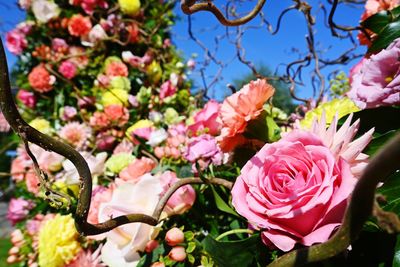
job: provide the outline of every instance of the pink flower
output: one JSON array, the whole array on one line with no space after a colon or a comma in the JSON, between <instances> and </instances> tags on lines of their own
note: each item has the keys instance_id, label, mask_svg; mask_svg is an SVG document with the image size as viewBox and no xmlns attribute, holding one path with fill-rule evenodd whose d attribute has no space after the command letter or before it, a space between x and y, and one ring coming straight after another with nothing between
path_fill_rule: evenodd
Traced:
<instances>
[{"instance_id":1,"label":"pink flower","mask_svg":"<svg viewBox=\"0 0 400 267\"><path fill-rule=\"evenodd\" d=\"M365 11L363 15L361 20L365 20L366 19L370 16L379 12L379 11L386 10L390 10L398 6L399 6L400 2L399 0L367 0L365 6Z\"/></svg>"},{"instance_id":2,"label":"pink flower","mask_svg":"<svg viewBox=\"0 0 400 267\"><path fill-rule=\"evenodd\" d=\"M102 112L98 112L96 111L90 119L89 123L92 127L101 129L103 128L107 128L110 124L110 122L106 114Z\"/></svg>"},{"instance_id":3,"label":"pink flower","mask_svg":"<svg viewBox=\"0 0 400 267\"><path fill-rule=\"evenodd\" d=\"M14 29L6 34L6 45L9 51L14 54L19 56L28 45L25 34L24 34L20 31L18 29Z\"/></svg>"},{"instance_id":4,"label":"pink flower","mask_svg":"<svg viewBox=\"0 0 400 267\"><path fill-rule=\"evenodd\" d=\"M89 137L90 139L91 133L91 128L84 124L82 124L78 122L70 122L61 128L59 133L60 137L64 139L69 143L75 147L79 149L86 147Z\"/></svg>"},{"instance_id":5,"label":"pink flower","mask_svg":"<svg viewBox=\"0 0 400 267\"><path fill-rule=\"evenodd\" d=\"M118 144L115 148L113 152L113 154L124 153L132 154L134 149L134 145L129 141L127 139L123 139L123 141Z\"/></svg>"},{"instance_id":6,"label":"pink flower","mask_svg":"<svg viewBox=\"0 0 400 267\"><path fill-rule=\"evenodd\" d=\"M4 115L0 110L0 132L6 133L7 132L10 130L10 126L6 119L5 119Z\"/></svg>"},{"instance_id":7,"label":"pink flower","mask_svg":"<svg viewBox=\"0 0 400 267\"><path fill-rule=\"evenodd\" d=\"M118 61L113 61L108 64L107 64L105 72L107 76L111 77L120 76L127 77L128 75L128 69L126 65L122 62Z\"/></svg>"},{"instance_id":8,"label":"pink flower","mask_svg":"<svg viewBox=\"0 0 400 267\"><path fill-rule=\"evenodd\" d=\"M99 208L101 203L105 203L110 201L112 197L113 189L113 187L107 188L102 186L98 186L93 189L91 203L88 216L88 222L93 224L97 224L99 223L98 218Z\"/></svg>"},{"instance_id":9,"label":"pink flower","mask_svg":"<svg viewBox=\"0 0 400 267\"><path fill-rule=\"evenodd\" d=\"M60 65L58 69L58 70L65 78L70 79L74 78L75 77L77 73L77 69L76 65L72 62L67 60L68 61L63 61Z\"/></svg>"},{"instance_id":10,"label":"pink flower","mask_svg":"<svg viewBox=\"0 0 400 267\"><path fill-rule=\"evenodd\" d=\"M79 37L87 35L90 31L92 27L92 24L89 17L85 17L80 14L74 14L70 19L68 23L68 30L71 35Z\"/></svg>"},{"instance_id":11,"label":"pink flower","mask_svg":"<svg viewBox=\"0 0 400 267\"><path fill-rule=\"evenodd\" d=\"M353 80L353 76L358 73L360 72L364 62L368 59L365 58L362 58L359 62L350 69L349 76L349 83L352 84Z\"/></svg>"},{"instance_id":12,"label":"pink flower","mask_svg":"<svg viewBox=\"0 0 400 267\"><path fill-rule=\"evenodd\" d=\"M237 211L249 221L252 227L262 229L262 237L264 242L269 245L273 245L284 251L289 251L298 243L306 246L327 241L333 232L341 223L347 203L347 199L351 193L357 180L351 172L349 163L341 157L337 158L323 142L319 137L312 133L299 130L294 130L275 143L265 145L243 168L232 189L232 202Z\"/></svg>"},{"instance_id":13,"label":"pink flower","mask_svg":"<svg viewBox=\"0 0 400 267\"><path fill-rule=\"evenodd\" d=\"M184 234L182 230L176 227L174 227L167 231L165 238L165 240L169 246L175 246L179 244L184 242L185 239Z\"/></svg>"},{"instance_id":14,"label":"pink flower","mask_svg":"<svg viewBox=\"0 0 400 267\"><path fill-rule=\"evenodd\" d=\"M92 14L95 8L98 7L105 9L109 8L108 7L108 4L106 0L70 0L70 4L75 5L75 6L80 5L87 15L88 14Z\"/></svg>"},{"instance_id":15,"label":"pink flower","mask_svg":"<svg viewBox=\"0 0 400 267\"><path fill-rule=\"evenodd\" d=\"M65 40L60 38L55 38L53 39L52 40L52 50L57 51L55 52L68 51L69 47Z\"/></svg>"},{"instance_id":16,"label":"pink flower","mask_svg":"<svg viewBox=\"0 0 400 267\"><path fill-rule=\"evenodd\" d=\"M215 138L207 134L203 134L203 135L196 137L190 139L188 144L186 150L184 157L189 161L193 163L192 169L196 170L195 164L196 162L200 165L201 169L204 169L211 163L218 165L222 164L223 155L216 142Z\"/></svg>"},{"instance_id":17,"label":"pink flower","mask_svg":"<svg viewBox=\"0 0 400 267\"><path fill-rule=\"evenodd\" d=\"M173 248L172 248L168 255L170 259L174 261L181 262L185 260L187 255L186 254L185 248L181 246L177 246Z\"/></svg>"},{"instance_id":18,"label":"pink flower","mask_svg":"<svg viewBox=\"0 0 400 267\"><path fill-rule=\"evenodd\" d=\"M381 106L387 106L400 104L400 77L399 73L400 69L400 61L398 61L400 53L400 38L394 41L385 49L363 61L362 66L357 73L352 76L351 90L347 94L361 109L369 108L373 108Z\"/></svg>"},{"instance_id":19,"label":"pink flower","mask_svg":"<svg viewBox=\"0 0 400 267\"><path fill-rule=\"evenodd\" d=\"M159 95L161 100L167 97L174 95L176 93L177 89L175 86L173 86L170 80L168 80L161 85L160 89L160 93Z\"/></svg>"},{"instance_id":20,"label":"pink flower","mask_svg":"<svg viewBox=\"0 0 400 267\"><path fill-rule=\"evenodd\" d=\"M85 68L88 64L89 63L89 59L87 55L84 54L87 52L84 48L77 46L71 46L70 45L68 53L72 57L68 60L74 63L77 67L81 69Z\"/></svg>"},{"instance_id":21,"label":"pink flower","mask_svg":"<svg viewBox=\"0 0 400 267\"><path fill-rule=\"evenodd\" d=\"M104 151L108 151L113 149L115 145L116 138L109 133L105 132L100 132L96 137L96 147L100 150Z\"/></svg>"},{"instance_id":22,"label":"pink flower","mask_svg":"<svg viewBox=\"0 0 400 267\"><path fill-rule=\"evenodd\" d=\"M62 111L62 113L60 117L62 120L67 121L71 120L73 118L77 115L77 111L75 107L71 106L64 106L61 111Z\"/></svg>"},{"instance_id":23,"label":"pink flower","mask_svg":"<svg viewBox=\"0 0 400 267\"><path fill-rule=\"evenodd\" d=\"M31 209L35 206L32 202L25 200L22 198L12 198L9 204L8 210L6 216L9 221L14 225L18 222L24 219L28 214L30 209Z\"/></svg>"},{"instance_id":24,"label":"pink flower","mask_svg":"<svg viewBox=\"0 0 400 267\"><path fill-rule=\"evenodd\" d=\"M196 198L196 193L191 185L186 185L179 188L169 199L165 207L164 211L166 211L168 215L182 214L191 208ZM159 176L165 192L175 183L179 180L174 172L167 171Z\"/></svg>"},{"instance_id":25,"label":"pink flower","mask_svg":"<svg viewBox=\"0 0 400 267\"><path fill-rule=\"evenodd\" d=\"M28 78L29 84L31 85L33 89L40 93L43 93L51 91L53 89L52 85L53 85L55 81L55 77L51 75L50 74L42 64L41 64L32 69L33 70L29 73Z\"/></svg>"},{"instance_id":26,"label":"pink flower","mask_svg":"<svg viewBox=\"0 0 400 267\"><path fill-rule=\"evenodd\" d=\"M102 264L100 256L101 246L93 252L89 250L80 250L80 251L77 255L73 261L65 265L65 267L83 267L81 266L90 267L105 267L106 265Z\"/></svg>"},{"instance_id":27,"label":"pink flower","mask_svg":"<svg viewBox=\"0 0 400 267\"><path fill-rule=\"evenodd\" d=\"M195 135L199 134L198 133L198 132L202 132L206 129L207 129L207 133L211 135L218 135L221 127L221 123L217 120L220 107L220 104L214 100L210 100L203 108L203 109L196 113L194 117L194 124L191 125L187 128Z\"/></svg>"},{"instance_id":28,"label":"pink flower","mask_svg":"<svg viewBox=\"0 0 400 267\"><path fill-rule=\"evenodd\" d=\"M263 80L257 79L259 80L253 81L244 86L241 90L226 98L220 108L219 118L222 123L222 127L221 134L218 138L221 148L225 153L233 149L232 144L239 143L241 134L245 131L248 122L258 117L262 111L264 103L274 94L275 89L263 79Z\"/></svg>"},{"instance_id":29,"label":"pink flower","mask_svg":"<svg viewBox=\"0 0 400 267\"><path fill-rule=\"evenodd\" d=\"M119 177L125 181L134 182L135 182L139 179L138 178L147 173L151 172L151 170L155 168L157 164L152 160L148 158L144 157L140 158L142 159L136 159L132 162L125 168L119 173Z\"/></svg>"},{"instance_id":30,"label":"pink flower","mask_svg":"<svg viewBox=\"0 0 400 267\"><path fill-rule=\"evenodd\" d=\"M187 66L190 70L194 70L196 65L196 61L193 59L189 59L187 62Z\"/></svg>"},{"instance_id":31,"label":"pink flower","mask_svg":"<svg viewBox=\"0 0 400 267\"><path fill-rule=\"evenodd\" d=\"M128 109L120 105L109 105L105 107L104 112L107 117L111 122L112 123L120 127L124 126L128 121L129 119L129 113Z\"/></svg>"},{"instance_id":32,"label":"pink flower","mask_svg":"<svg viewBox=\"0 0 400 267\"><path fill-rule=\"evenodd\" d=\"M33 109L34 108L35 108L37 100L33 92L25 91L27 90L20 89L17 94L17 99L19 100L26 106Z\"/></svg>"},{"instance_id":33,"label":"pink flower","mask_svg":"<svg viewBox=\"0 0 400 267\"><path fill-rule=\"evenodd\" d=\"M32 169L28 170L28 171L25 176L25 183L27 187L27 190L35 195L39 193L40 185L40 181L35 172L32 167Z\"/></svg>"}]
</instances>

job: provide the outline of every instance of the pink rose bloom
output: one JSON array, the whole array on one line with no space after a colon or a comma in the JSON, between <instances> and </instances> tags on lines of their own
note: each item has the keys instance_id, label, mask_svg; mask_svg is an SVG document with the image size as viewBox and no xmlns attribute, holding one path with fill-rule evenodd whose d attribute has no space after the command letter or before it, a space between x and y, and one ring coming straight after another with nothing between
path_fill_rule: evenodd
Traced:
<instances>
[{"instance_id":1,"label":"pink rose bloom","mask_svg":"<svg viewBox=\"0 0 400 267\"><path fill-rule=\"evenodd\" d=\"M182 214L188 210L192 207L195 201L196 197L196 193L191 185L186 185L181 187L177 190L174 193L169 199L166 206L165 206L164 210L169 216L177 214ZM160 175L160 179L163 187L164 193L175 183L180 180L176 177L176 173L170 171L166 171Z\"/></svg>"},{"instance_id":2,"label":"pink rose bloom","mask_svg":"<svg viewBox=\"0 0 400 267\"><path fill-rule=\"evenodd\" d=\"M9 51L14 54L16 55L20 55L27 46L28 44L25 34L24 34L20 31L18 29L14 29L6 34L6 45Z\"/></svg>"},{"instance_id":3,"label":"pink rose bloom","mask_svg":"<svg viewBox=\"0 0 400 267\"><path fill-rule=\"evenodd\" d=\"M385 49L365 60L358 72L353 75L353 79L351 85L351 90L346 94L362 109L369 108L373 108L381 106L400 105L400 77L399 73L400 69L400 62L398 59L400 55L400 38L395 40Z\"/></svg>"},{"instance_id":4,"label":"pink rose bloom","mask_svg":"<svg viewBox=\"0 0 400 267\"><path fill-rule=\"evenodd\" d=\"M30 201L25 200L22 198L12 198L9 204L9 205L6 217L12 224L13 225L22 220L28 215L30 209L34 208L34 204Z\"/></svg>"},{"instance_id":5,"label":"pink rose bloom","mask_svg":"<svg viewBox=\"0 0 400 267\"><path fill-rule=\"evenodd\" d=\"M65 121L68 121L75 117L77 115L77 111L75 107L71 106L64 106L62 109L61 119Z\"/></svg>"},{"instance_id":6,"label":"pink rose bloom","mask_svg":"<svg viewBox=\"0 0 400 267\"><path fill-rule=\"evenodd\" d=\"M111 61L107 66L105 72L107 76L111 77L120 76L127 77L128 75L128 69L126 65L122 62L118 61Z\"/></svg>"},{"instance_id":7,"label":"pink rose bloom","mask_svg":"<svg viewBox=\"0 0 400 267\"><path fill-rule=\"evenodd\" d=\"M220 131L221 126L221 122L217 121L220 105L217 101L213 100L210 100L203 108L203 109L195 114L194 119L195 123L191 125L187 128L195 135L200 131L202 132L206 129L208 129L207 133L211 135L218 135Z\"/></svg>"},{"instance_id":8,"label":"pink rose bloom","mask_svg":"<svg viewBox=\"0 0 400 267\"><path fill-rule=\"evenodd\" d=\"M58 69L58 70L65 78L70 79L74 78L76 76L77 72L77 68L75 64L73 62L66 60L61 63Z\"/></svg>"},{"instance_id":9,"label":"pink rose bloom","mask_svg":"<svg viewBox=\"0 0 400 267\"><path fill-rule=\"evenodd\" d=\"M90 31L92 27L92 24L89 17L85 17L80 14L75 14L69 19L68 24L68 30L71 35L79 37L87 35Z\"/></svg>"},{"instance_id":10,"label":"pink rose bloom","mask_svg":"<svg viewBox=\"0 0 400 267\"><path fill-rule=\"evenodd\" d=\"M146 157L142 157L141 159L136 159L132 162L125 168L119 173L119 177L123 180L129 182L135 182L139 179L138 178L145 174L150 172L155 168L157 164L152 160Z\"/></svg>"},{"instance_id":11,"label":"pink rose bloom","mask_svg":"<svg viewBox=\"0 0 400 267\"><path fill-rule=\"evenodd\" d=\"M253 81L244 86L241 90L226 98L221 106L219 114L219 118L222 123L222 127L221 134L218 138L221 149L225 152L235 149L231 144L239 144L242 140L241 135L245 130L248 122L257 118L263 110L263 106L268 99L274 94L275 89L263 79L257 79L259 80Z\"/></svg>"},{"instance_id":12,"label":"pink rose bloom","mask_svg":"<svg viewBox=\"0 0 400 267\"><path fill-rule=\"evenodd\" d=\"M113 191L113 187L108 188L103 186L98 186L93 189L91 202L88 217L88 222L92 224L97 224L99 223L98 218L99 207L101 203L105 203L110 201L112 196Z\"/></svg>"},{"instance_id":13,"label":"pink rose bloom","mask_svg":"<svg viewBox=\"0 0 400 267\"><path fill-rule=\"evenodd\" d=\"M68 51L69 47L65 40L60 38L55 38L53 39L52 40L52 50L57 51L55 52Z\"/></svg>"},{"instance_id":14,"label":"pink rose bloom","mask_svg":"<svg viewBox=\"0 0 400 267\"><path fill-rule=\"evenodd\" d=\"M105 114L111 122L112 123L120 127L124 126L128 121L129 119L129 113L128 109L120 105L109 105L105 107L104 112Z\"/></svg>"},{"instance_id":15,"label":"pink rose bloom","mask_svg":"<svg viewBox=\"0 0 400 267\"><path fill-rule=\"evenodd\" d=\"M161 85L160 89L160 93L159 95L161 100L167 97L174 95L176 93L177 89L175 86L173 86L170 80L168 80Z\"/></svg>"},{"instance_id":16,"label":"pink rose bloom","mask_svg":"<svg viewBox=\"0 0 400 267\"><path fill-rule=\"evenodd\" d=\"M55 81L55 77L51 75L50 74L42 64L41 64L32 69L33 70L29 73L28 78L29 84L31 85L33 89L40 93L43 93L51 91L53 89L53 85Z\"/></svg>"},{"instance_id":17,"label":"pink rose bloom","mask_svg":"<svg viewBox=\"0 0 400 267\"><path fill-rule=\"evenodd\" d=\"M17 99L19 100L26 106L33 109L34 108L36 107L36 103L37 101L36 97L33 92L30 92L22 89L18 91L17 95Z\"/></svg>"},{"instance_id":18,"label":"pink rose bloom","mask_svg":"<svg viewBox=\"0 0 400 267\"><path fill-rule=\"evenodd\" d=\"M247 218L253 227L257 229L263 229L262 236L264 243L275 246L284 251L290 251L297 243L307 246L327 241L333 232L341 223L347 204L347 200L353 189L357 180L351 172L349 164L341 157L336 159L334 154L326 147L318 136L309 132L298 130L294 130L279 141L272 144L266 144L243 168L232 189L232 202L238 213Z\"/></svg>"},{"instance_id":19,"label":"pink rose bloom","mask_svg":"<svg viewBox=\"0 0 400 267\"><path fill-rule=\"evenodd\" d=\"M203 134L203 135L196 137L190 139L188 143L184 157L189 161L193 163L192 167L195 171L196 167L195 163L198 163L203 170L211 163L218 165L222 164L223 155L216 142L215 138L207 134Z\"/></svg>"}]
</instances>

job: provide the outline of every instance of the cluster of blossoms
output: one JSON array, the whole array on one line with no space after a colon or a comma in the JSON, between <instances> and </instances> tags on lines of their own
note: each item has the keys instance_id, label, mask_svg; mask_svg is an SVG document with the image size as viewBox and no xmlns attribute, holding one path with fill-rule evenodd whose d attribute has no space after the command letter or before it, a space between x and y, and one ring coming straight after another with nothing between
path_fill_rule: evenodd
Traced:
<instances>
[{"instance_id":1,"label":"cluster of blossoms","mask_svg":"<svg viewBox=\"0 0 400 267\"><path fill-rule=\"evenodd\" d=\"M88 221L97 224L118 216L135 213L152 215L167 191L184 177L200 177L206 183L216 176L235 182L232 191L228 192L206 185L185 185L173 192L162 210L160 223L156 226L139 223L126 224L101 235L80 237L75 229L72 214L66 209L58 211L42 199L46 196L25 146L20 145L11 166L11 177L21 193L10 201L7 217L17 228L12 234L8 262L34 267L91 266L96 267L173 266L185 263L210 266L210 254L197 245L209 234L220 234L228 228L219 223L229 221L233 227L248 227L261 232L263 242L271 248L289 251L297 245L308 246L326 241L341 224L349 197L368 160L363 151L373 137L373 128L357 137L360 121L352 122L352 113L368 108L400 104L398 80L400 42L396 39L389 47L362 61L350 74L351 90L342 98L324 102L315 107L299 107L303 114L286 114L269 103L276 90L266 79L253 80L222 101L210 100L202 105L191 93L191 85L184 73L196 67L193 59L183 64L172 45L167 27L172 23L171 5L149 0L143 8L139 0L69 0L20 0L20 6L26 10L32 20L20 24L7 35L6 43L11 53L22 56L17 67L25 71L17 75L17 84L20 88L16 96L22 114L32 127L72 146L86 159L93 178L93 189ZM53 190L71 198L72 211L77 201L80 177L72 162L55 153L30 144L29 148L35 156L39 166L47 175ZM237 215L218 193L232 196L232 205L243 218L230 221L215 215L218 211L208 194L215 198L219 210ZM172 216L183 218L176 226ZM339 119L348 115L339 129ZM194 227L188 232L183 232L184 227Z\"/></svg>"}]
</instances>

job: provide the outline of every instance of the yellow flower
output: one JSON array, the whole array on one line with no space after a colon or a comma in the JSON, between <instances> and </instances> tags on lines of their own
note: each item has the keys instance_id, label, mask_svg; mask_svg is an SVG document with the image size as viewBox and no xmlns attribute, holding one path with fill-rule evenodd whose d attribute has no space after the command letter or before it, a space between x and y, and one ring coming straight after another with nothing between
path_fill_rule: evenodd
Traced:
<instances>
[{"instance_id":1,"label":"yellow flower","mask_svg":"<svg viewBox=\"0 0 400 267\"><path fill-rule=\"evenodd\" d=\"M312 121L316 118L320 119L323 112L325 110L326 121L327 125L331 123L337 112L339 119L353 112L356 112L360 110L353 101L346 97L339 99L335 99L331 101L321 104L316 108L307 112L304 118L300 123L302 128L310 128L312 124Z\"/></svg>"},{"instance_id":2,"label":"yellow flower","mask_svg":"<svg viewBox=\"0 0 400 267\"><path fill-rule=\"evenodd\" d=\"M128 138L131 138L131 135L135 130L143 128L151 127L153 126L153 122L149 120L140 120L138 121L127 129L126 134Z\"/></svg>"},{"instance_id":3,"label":"yellow flower","mask_svg":"<svg viewBox=\"0 0 400 267\"><path fill-rule=\"evenodd\" d=\"M105 92L102 96L101 103L102 101L103 106L107 106L115 104L118 105L122 105L126 106L128 105L128 101L129 95L127 91L122 89L112 89L110 90Z\"/></svg>"},{"instance_id":4,"label":"yellow flower","mask_svg":"<svg viewBox=\"0 0 400 267\"><path fill-rule=\"evenodd\" d=\"M140 7L141 5L140 0L118 0L121 11L125 14L130 16L134 16L140 11Z\"/></svg>"},{"instance_id":5,"label":"yellow flower","mask_svg":"<svg viewBox=\"0 0 400 267\"><path fill-rule=\"evenodd\" d=\"M149 77L149 78L153 83L157 83L162 77L162 71L161 67L159 63L155 61L151 61L153 62L147 67L146 72Z\"/></svg>"},{"instance_id":6,"label":"yellow flower","mask_svg":"<svg viewBox=\"0 0 400 267\"><path fill-rule=\"evenodd\" d=\"M73 196L77 197L79 193L79 185L77 184L67 184L64 182L59 180L53 183L53 184L56 190L56 191L60 191L65 194L69 195L70 192L74 193L73 194Z\"/></svg>"},{"instance_id":7,"label":"yellow flower","mask_svg":"<svg viewBox=\"0 0 400 267\"><path fill-rule=\"evenodd\" d=\"M50 123L50 122L44 119L40 118L35 118L37 119L34 119L28 124L32 127L44 134L51 134L52 130Z\"/></svg>"},{"instance_id":8,"label":"yellow flower","mask_svg":"<svg viewBox=\"0 0 400 267\"><path fill-rule=\"evenodd\" d=\"M41 229L39 233L39 244L38 248L39 252L39 266L44 267L61 267L73 260L74 258L81 249L79 242L77 241L78 233L75 228L73 219L71 215L63 215L57 214L54 218L46 222Z\"/></svg>"}]
</instances>

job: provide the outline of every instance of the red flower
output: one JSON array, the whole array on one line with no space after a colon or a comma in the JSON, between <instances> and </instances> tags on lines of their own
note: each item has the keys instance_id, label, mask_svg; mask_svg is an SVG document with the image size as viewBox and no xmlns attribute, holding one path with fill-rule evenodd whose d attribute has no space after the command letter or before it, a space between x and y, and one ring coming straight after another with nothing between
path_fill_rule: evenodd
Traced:
<instances>
[{"instance_id":1,"label":"red flower","mask_svg":"<svg viewBox=\"0 0 400 267\"><path fill-rule=\"evenodd\" d=\"M89 17L85 17L80 14L76 14L71 17L68 23L68 29L69 33L73 36L78 36L78 37L87 35L90 31L92 27L92 24Z\"/></svg>"}]
</instances>

